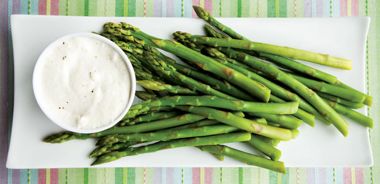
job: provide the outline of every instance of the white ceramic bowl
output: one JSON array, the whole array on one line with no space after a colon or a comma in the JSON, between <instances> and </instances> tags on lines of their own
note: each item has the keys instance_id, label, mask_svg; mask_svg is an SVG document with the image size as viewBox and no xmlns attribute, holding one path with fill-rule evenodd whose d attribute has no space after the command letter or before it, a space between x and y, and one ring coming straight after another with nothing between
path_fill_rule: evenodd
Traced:
<instances>
[{"instance_id":1,"label":"white ceramic bowl","mask_svg":"<svg viewBox=\"0 0 380 184\"><path fill-rule=\"evenodd\" d=\"M63 128L69 131L80 133L93 133L101 131L110 128L118 123L124 116L128 111L132 104L135 96L136 86L136 80L134 70L127 56L120 47L119 47L113 42L106 38L96 34L92 33L73 33L75 34L70 34L62 37L49 44L44 50L39 57L34 68L33 75L33 89L36 100L41 109L48 118L53 122ZM129 99L124 109L121 114L116 117L112 117L115 121L110 122L104 126L92 129L81 129L70 125L66 123L61 119L59 119L50 114L46 108L42 99L44 98L40 91L41 90L38 86L39 78L40 73L41 75L43 65L46 60L47 59L43 59L45 54L50 50L54 48L58 44L67 39L74 37L86 37L95 39L107 44L113 48L122 58L125 62L129 73L130 85L130 92Z\"/></svg>"}]
</instances>

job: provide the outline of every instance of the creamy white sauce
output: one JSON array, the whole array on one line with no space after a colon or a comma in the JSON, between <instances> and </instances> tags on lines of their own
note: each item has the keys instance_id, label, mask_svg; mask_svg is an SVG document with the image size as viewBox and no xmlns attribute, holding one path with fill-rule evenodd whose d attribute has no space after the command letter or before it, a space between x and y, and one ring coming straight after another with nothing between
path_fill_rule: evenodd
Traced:
<instances>
[{"instance_id":1,"label":"creamy white sauce","mask_svg":"<svg viewBox=\"0 0 380 184\"><path fill-rule=\"evenodd\" d=\"M83 36L77 36L63 40L47 51L43 58L43 63L39 85L42 98L40 104L43 103L45 111L51 118L60 120L70 126L80 129L93 129L103 127L114 121L125 109L128 103L130 96L130 75L126 63L118 52L109 45L94 38Z\"/></svg>"}]
</instances>

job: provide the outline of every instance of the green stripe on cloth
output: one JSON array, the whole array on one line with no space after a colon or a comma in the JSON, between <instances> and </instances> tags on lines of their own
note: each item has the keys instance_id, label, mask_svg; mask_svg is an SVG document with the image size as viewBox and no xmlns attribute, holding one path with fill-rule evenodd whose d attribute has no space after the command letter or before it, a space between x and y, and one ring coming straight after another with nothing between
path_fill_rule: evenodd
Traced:
<instances>
[{"instance_id":1,"label":"green stripe on cloth","mask_svg":"<svg viewBox=\"0 0 380 184\"><path fill-rule=\"evenodd\" d=\"M122 0L114 0L116 1L115 5L116 3L115 10L115 15L118 16L124 16L124 1Z\"/></svg>"},{"instance_id":2,"label":"green stripe on cloth","mask_svg":"<svg viewBox=\"0 0 380 184\"><path fill-rule=\"evenodd\" d=\"M68 2L68 15L75 15L80 16L84 15L84 0L67 0Z\"/></svg>"},{"instance_id":3,"label":"green stripe on cloth","mask_svg":"<svg viewBox=\"0 0 380 184\"><path fill-rule=\"evenodd\" d=\"M135 15L136 17L136 0L124 0L128 2L127 4L128 8L128 16L134 17Z\"/></svg>"},{"instance_id":4,"label":"green stripe on cloth","mask_svg":"<svg viewBox=\"0 0 380 184\"><path fill-rule=\"evenodd\" d=\"M127 183L130 184L134 184L135 182L135 169L133 168L128 168L127 173Z\"/></svg>"},{"instance_id":5,"label":"green stripe on cloth","mask_svg":"<svg viewBox=\"0 0 380 184\"><path fill-rule=\"evenodd\" d=\"M85 16L89 16L89 0L84 0L85 6L84 4L85 11L84 9L84 14Z\"/></svg>"}]
</instances>

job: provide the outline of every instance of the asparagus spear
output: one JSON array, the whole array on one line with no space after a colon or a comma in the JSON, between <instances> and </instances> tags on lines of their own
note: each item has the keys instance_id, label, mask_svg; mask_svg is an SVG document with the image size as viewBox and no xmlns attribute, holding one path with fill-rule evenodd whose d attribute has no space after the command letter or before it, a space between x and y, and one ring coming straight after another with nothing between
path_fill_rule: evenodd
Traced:
<instances>
[{"instance_id":1,"label":"asparagus spear","mask_svg":"<svg viewBox=\"0 0 380 184\"><path fill-rule=\"evenodd\" d=\"M329 84L309 79L299 76L291 74L290 73L291 76L302 83L306 86L314 90L332 95L348 100L354 102L360 103L364 102L365 98L366 98L365 95L364 95L353 90L347 89L349 88L344 88Z\"/></svg>"},{"instance_id":2,"label":"asparagus spear","mask_svg":"<svg viewBox=\"0 0 380 184\"><path fill-rule=\"evenodd\" d=\"M154 132L145 133L131 134L120 134L110 135L106 137L100 142L97 143L100 145L110 145L119 142L124 142L124 143L132 141L133 142L139 142L162 141L166 141L176 139L194 137L198 137L211 135L222 134L233 132L239 130L238 128L226 125L212 125L210 126L204 126L192 128L170 129Z\"/></svg>"},{"instance_id":3,"label":"asparagus spear","mask_svg":"<svg viewBox=\"0 0 380 184\"><path fill-rule=\"evenodd\" d=\"M295 129L299 127L302 123L302 121L301 120L296 118L292 116L281 115L277 115L261 113L250 113L250 115L251 115L264 118L268 120L269 121L278 123L282 127L290 129Z\"/></svg>"},{"instance_id":4,"label":"asparagus spear","mask_svg":"<svg viewBox=\"0 0 380 184\"><path fill-rule=\"evenodd\" d=\"M270 89L271 89L273 94L279 95L286 99L290 100L299 101L300 99L298 96L281 87L266 79L240 66L235 66L239 64L235 61L231 61L230 59L227 63L228 58L222 53L214 48L202 48L211 56L220 58L215 61L218 61L248 76L248 77L258 81L265 85ZM306 112L299 109L296 113L295 115L302 118L306 122L312 126L314 126L314 117L310 117L312 116ZM179 37L181 36L182 41L186 40L187 36L188 37L192 35L186 33L180 32L176 32L175 36ZM286 121L284 121L288 119L284 119L283 125L285 125L285 127L298 127L299 125L299 121L295 125L291 120L290 123ZM275 97L271 94L270 100L273 101ZM192 45L192 46L196 48L200 47L195 44ZM278 102L282 99L276 99L276 102ZM186 42L191 46L191 42ZM283 118L280 118L279 121L283 120ZM302 111L299 114L298 111ZM278 120L279 119L277 117L276 120ZM233 62L233 64L231 63L229 62Z\"/></svg>"},{"instance_id":5,"label":"asparagus spear","mask_svg":"<svg viewBox=\"0 0 380 184\"><path fill-rule=\"evenodd\" d=\"M136 142L132 142L124 143L125 142L121 143L111 144L100 146L93 150L89 155L90 158L94 158L107 153L114 151L128 148L130 146L137 144Z\"/></svg>"},{"instance_id":6,"label":"asparagus spear","mask_svg":"<svg viewBox=\"0 0 380 184\"><path fill-rule=\"evenodd\" d=\"M272 78L281 82L287 86L292 89L306 100L311 104L318 110L320 114L330 122L334 124L334 125L344 136L348 136L348 125L340 115L336 112L313 91L301 83L297 80L282 71L272 64L267 63L260 59L246 54L242 52L240 52L230 49L222 48L222 52L226 53L228 56L250 65L251 67L261 71Z\"/></svg>"},{"instance_id":7,"label":"asparagus spear","mask_svg":"<svg viewBox=\"0 0 380 184\"><path fill-rule=\"evenodd\" d=\"M337 81L336 84L337 85L341 87L347 88L361 94L366 96L365 101L364 99L364 104L368 105L369 106L373 105L372 104L372 100L373 101L372 97L367 94L366 94L355 89L347 85L340 81Z\"/></svg>"},{"instance_id":8,"label":"asparagus spear","mask_svg":"<svg viewBox=\"0 0 380 184\"><path fill-rule=\"evenodd\" d=\"M295 113L292 115L298 118L306 123L311 126L314 127L315 123L315 117L314 115L309 113L305 111L300 108L299 108L296 113ZM285 102L285 101L273 95L271 95L271 97L270 101L272 102L281 103ZM300 106L301 108L301 104L300 102Z\"/></svg>"},{"instance_id":9,"label":"asparagus spear","mask_svg":"<svg viewBox=\"0 0 380 184\"><path fill-rule=\"evenodd\" d=\"M220 145L208 145L206 146L201 146L199 147L201 150L213 153L227 156L235 159L248 164L250 165L254 165L256 166L265 168L279 172L284 173L286 172L286 170L283 162L279 161L274 161L267 159L251 154L226 146Z\"/></svg>"},{"instance_id":10,"label":"asparagus spear","mask_svg":"<svg viewBox=\"0 0 380 184\"><path fill-rule=\"evenodd\" d=\"M335 102L330 101L326 100L328 104L332 107L339 113L346 116L347 117L364 126L367 127L373 128L373 121L371 118L364 115L351 109L345 107Z\"/></svg>"},{"instance_id":11,"label":"asparagus spear","mask_svg":"<svg viewBox=\"0 0 380 184\"><path fill-rule=\"evenodd\" d=\"M127 36L133 36L143 40L145 42L172 53L178 56L196 64L203 69L212 73L240 87L245 90L252 95L257 97L261 100L265 102L269 101L270 90L260 83L255 81L248 78L244 75L229 68L217 62L212 59L182 45L176 42L169 40L165 40L159 39L147 34L136 28L130 25L123 24L121 25L112 23L108 23L106 27L112 32L116 32L120 34L124 34Z\"/></svg>"},{"instance_id":12,"label":"asparagus spear","mask_svg":"<svg viewBox=\"0 0 380 184\"><path fill-rule=\"evenodd\" d=\"M265 53L259 53L259 56L266 58L270 61L286 68L315 78L329 83L331 84L335 84L338 80L335 76L329 74L314 68L308 66L294 60L293 60L283 57L271 54Z\"/></svg>"},{"instance_id":13,"label":"asparagus spear","mask_svg":"<svg viewBox=\"0 0 380 184\"><path fill-rule=\"evenodd\" d=\"M205 126L220 124L218 121L206 119L205 120L201 120L197 122L192 123L174 127L175 128L170 128L170 130L174 131L176 130L190 128L197 128ZM98 140L97 145L102 145L103 143L101 142L107 141L102 139L107 139L108 136L105 136ZM245 116L244 113L240 112L233 112L233 114L240 117L244 117ZM259 123L266 124L266 120L262 118L261 118L254 120L257 121ZM169 118L168 116L167 118Z\"/></svg>"},{"instance_id":14,"label":"asparagus spear","mask_svg":"<svg viewBox=\"0 0 380 184\"><path fill-rule=\"evenodd\" d=\"M301 98L300 98L297 96L299 102L300 107L309 113L313 114L318 119L327 124L331 124L331 122L325 119L315 108L311 106ZM229 37L220 33L209 25L205 25L204 28L207 35L210 36L218 38L229 38ZM246 67L246 65L240 63L234 60L230 59L227 59L228 62L241 67L242 68L248 70L248 72L251 72L249 68ZM278 101L277 99L281 100L281 99L276 97L273 95L271 95L270 100L275 102L279 102ZM273 90L273 94L275 93L274 89L269 86L270 84L257 80L267 86L272 90ZM314 126L314 122L310 122L311 125ZM286 97L282 97L283 99L287 99ZM303 120L306 122L309 122L307 121Z\"/></svg>"},{"instance_id":15,"label":"asparagus spear","mask_svg":"<svg viewBox=\"0 0 380 184\"><path fill-rule=\"evenodd\" d=\"M300 107L302 104L302 107L306 107L306 103L303 103L299 97L293 93L274 83L257 74L246 69L238 66L230 62L235 62L230 60L229 62L226 60L219 59L218 61L248 76L249 77L254 79L260 82L268 87L272 92L270 99L270 101L277 102L285 102L285 101L273 95L278 95L285 99L290 100L300 101ZM294 115L300 118L310 125L314 127L314 119L311 115L304 111L300 109L298 109L298 110ZM209 53L211 55L218 55L222 56L223 53L221 53L217 50L213 48L206 48L205 51Z\"/></svg>"},{"instance_id":16,"label":"asparagus spear","mask_svg":"<svg viewBox=\"0 0 380 184\"><path fill-rule=\"evenodd\" d=\"M218 29L222 31L233 38L247 40L243 36L236 32L232 29L225 25L224 25L218 21L202 8L198 6L193 6L193 8L198 16L200 18L204 20L213 26L218 28Z\"/></svg>"},{"instance_id":17,"label":"asparagus spear","mask_svg":"<svg viewBox=\"0 0 380 184\"><path fill-rule=\"evenodd\" d=\"M199 91L206 94L213 95L224 98L229 99L235 99L235 97L229 95L216 90L210 86L195 80L191 78L176 71L174 67L170 65L169 65L163 61L159 60L151 56L145 56L145 57L151 66L152 67L161 75L172 79L178 83L184 85L193 90Z\"/></svg>"},{"instance_id":18,"label":"asparagus spear","mask_svg":"<svg viewBox=\"0 0 380 184\"><path fill-rule=\"evenodd\" d=\"M293 48L288 47L269 44L258 42L254 42L246 40L226 39L207 37L200 36L192 39L196 43L208 45L216 47L224 47L240 49L247 50L251 50L273 54L294 59L302 60L338 68L351 70L352 66L352 61L342 58L332 56L325 54L317 53L309 51Z\"/></svg>"},{"instance_id":19,"label":"asparagus spear","mask_svg":"<svg viewBox=\"0 0 380 184\"><path fill-rule=\"evenodd\" d=\"M186 111L207 117L209 119L214 119L218 121L238 128L249 132L257 134L276 139L285 140L289 140L292 138L292 134L290 130L261 124L249 119L239 117L229 112L219 110L211 108L205 107L184 106L182 107L177 107L181 110Z\"/></svg>"},{"instance_id":20,"label":"asparagus spear","mask_svg":"<svg viewBox=\"0 0 380 184\"><path fill-rule=\"evenodd\" d=\"M258 136L253 134L252 133L251 138L247 143L258 150L266 155L272 159L272 160L277 161L280 159L281 155L281 151L276 148L272 145L266 142L267 141L260 136Z\"/></svg>"},{"instance_id":21,"label":"asparagus spear","mask_svg":"<svg viewBox=\"0 0 380 184\"><path fill-rule=\"evenodd\" d=\"M143 100L154 99L158 97L153 94L149 93L145 91L136 91L135 94L139 99Z\"/></svg>"},{"instance_id":22,"label":"asparagus spear","mask_svg":"<svg viewBox=\"0 0 380 184\"><path fill-rule=\"evenodd\" d=\"M280 141L275 139L273 139L266 137L258 135L254 135L259 138L260 138L260 140L264 142L273 146L273 147L277 146Z\"/></svg>"},{"instance_id":23,"label":"asparagus spear","mask_svg":"<svg viewBox=\"0 0 380 184\"><path fill-rule=\"evenodd\" d=\"M118 134L139 133L146 132L163 129L188 124L204 119L204 117L199 115L191 114L183 114L181 115L166 119L154 121L149 123L145 123L141 124L122 127L113 127L109 129L97 133L87 134L82 134L71 132L63 132L54 134L46 137L43 141L50 143L60 143L71 140L76 139L84 139L102 137L107 135Z\"/></svg>"},{"instance_id":24,"label":"asparagus spear","mask_svg":"<svg viewBox=\"0 0 380 184\"><path fill-rule=\"evenodd\" d=\"M192 69L183 65L179 64L175 64L173 65L176 69L176 70L195 79L199 80L209 85L213 88L233 96L239 99L245 100L249 100L253 99L249 95L244 92L243 92L234 86L229 83L225 81L221 81L210 76Z\"/></svg>"},{"instance_id":25,"label":"asparagus spear","mask_svg":"<svg viewBox=\"0 0 380 184\"><path fill-rule=\"evenodd\" d=\"M350 101L334 96L324 93L320 92L317 92L318 95L323 98L327 100L332 101L347 107L350 108L357 109L362 107L365 105L362 103L358 103Z\"/></svg>"},{"instance_id":26,"label":"asparagus spear","mask_svg":"<svg viewBox=\"0 0 380 184\"><path fill-rule=\"evenodd\" d=\"M168 97L163 97L159 99L155 100L151 100L145 101L139 104L136 104L131 107L129 111L123 119L129 119L134 117L147 111L152 107L165 106L189 105L198 106L205 106L221 108L235 111L252 112L260 113L279 114L292 114L296 112L298 108L298 102L276 103L268 103L252 102L237 100L230 100L213 96L170 96Z\"/></svg>"},{"instance_id":27,"label":"asparagus spear","mask_svg":"<svg viewBox=\"0 0 380 184\"><path fill-rule=\"evenodd\" d=\"M163 91L168 92L174 94L183 94L192 95L196 94L196 92L191 90L190 89L179 86L176 86L159 82L158 81L148 80L138 80L137 83L143 87L147 89L153 90L156 91Z\"/></svg>"},{"instance_id":28,"label":"asparagus spear","mask_svg":"<svg viewBox=\"0 0 380 184\"><path fill-rule=\"evenodd\" d=\"M132 120L128 121L124 121L120 123L121 126L128 125L133 125L137 123L148 122L153 121L170 118L175 116L179 115L179 112L174 111L172 112L154 112L144 115L139 116Z\"/></svg>"},{"instance_id":29,"label":"asparagus spear","mask_svg":"<svg viewBox=\"0 0 380 184\"><path fill-rule=\"evenodd\" d=\"M213 57L218 57L217 61L235 70L240 72L248 77L261 83L268 87L271 91L271 93L277 96L286 100L295 101L299 101L299 98L293 93L287 90L259 75L244 68L240 67L235 64L230 63L235 61L227 60L225 55L216 49L214 48L205 48L204 51L208 54Z\"/></svg>"},{"instance_id":30,"label":"asparagus spear","mask_svg":"<svg viewBox=\"0 0 380 184\"><path fill-rule=\"evenodd\" d=\"M249 133L227 133L227 134L199 137L182 139L178 139L169 141L160 142L148 145L135 148L128 148L124 150L107 153L97 158L91 165L96 165L104 163L113 161L126 156L130 156L140 154L154 152L161 150L182 147L193 146L212 145L221 144L225 143L238 142L250 140L251 136Z\"/></svg>"}]
</instances>

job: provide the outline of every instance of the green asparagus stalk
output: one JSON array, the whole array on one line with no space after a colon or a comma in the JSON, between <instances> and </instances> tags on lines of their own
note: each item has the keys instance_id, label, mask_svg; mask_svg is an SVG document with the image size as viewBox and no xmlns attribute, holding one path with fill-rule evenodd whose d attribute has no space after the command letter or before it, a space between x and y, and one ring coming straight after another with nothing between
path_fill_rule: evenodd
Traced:
<instances>
[{"instance_id":1,"label":"green asparagus stalk","mask_svg":"<svg viewBox=\"0 0 380 184\"><path fill-rule=\"evenodd\" d=\"M250 113L250 115L254 115L255 116L264 118L268 120L269 121L274 122L280 125L285 128L291 129L295 129L299 127L303 122L299 119L292 116L282 115L277 115L261 113Z\"/></svg>"},{"instance_id":2,"label":"green asparagus stalk","mask_svg":"<svg viewBox=\"0 0 380 184\"><path fill-rule=\"evenodd\" d=\"M183 94L192 95L196 94L196 92L191 90L190 89L179 86L176 86L159 82L158 81L148 80L138 80L137 83L144 88L156 91L161 91L168 92L174 94Z\"/></svg>"},{"instance_id":3,"label":"green asparagus stalk","mask_svg":"<svg viewBox=\"0 0 380 184\"><path fill-rule=\"evenodd\" d=\"M268 123L265 118L257 118L252 120L254 121L261 124L267 125Z\"/></svg>"},{"instance_id":4,"label":"green asparagus stalk","mask_svg":"<svg viewBox=\"0 0 380 184\"><path fill-rule=\"evenodd\" d=\"M348 108L341 105L335 102L330 101L326 100L328 104L332 107L339 113L346 116L347 117L362 125L366 127L373 128L373 121L371 118L364 115L360 113Z\"/></svg>"},{"instance_id":5,"label":"green asparagus stalk","mask_svg":"<svg viewBox=\"0 0 380 184\"><path fill-rule=\"evenodd\" d=\"M213 56L220 55L218 56L222 59L216 60L242 73L251 78L260 82L268 87L272 92L272 94L270 98L270 101L279 102L286 102L273 95L278 95L285 99L289 100L300 101L300 99L297 95L270 81L261 76L246 69L238 66L230 62L237 62L235 61L230 61L224 60L221 58L225 58L225 55L214 48L205 48L205 51L209 54ZM314 126L314 117L311 117L311 115L300 109L294 114L299 117L300 117L307 123L312 126Z\"/></svg>"},{"instance_id":6,"label":"green asparagus stalk","mask_svg":"<svg viewBox=\"0 0 380 184\"><path fill-rule=\"evenodd\" d=\"M189 128L195 128L199 127L212 125L221 124L220 122L214 120L206 119L190 124L184 125L172 128L172 130L184 129ZM260 119L254 119L259 123L266 124L266 120L262 118L258 118ZM245 116L244 113L240 112L234 112L233 114L240 117L244 117Z\"/></svg>"},{"instance_id":7,"label":"green asparagus stalk","mask_svg":"<svg viewBox=\"0 0 380 184\"><path fill-rule=\"evenodd\" d=\"M298 102L276 103L268 103L252 102L237 100L230 100L213 96L170 96L168 97L163 97L159 99L155 100L151 100L145 101L139 104L136 104L131 107L129 111L123 119L128 119L133 118L140 114L144 113L153 107L164 106L190 105L195 106L206 106L226 109L234 111L253 112L258 113L281 114L291 114L295 113L298 109Z\"/></svg>"},{"instance_id":8,"label":"green asparagus stalk","mask_svg":"<svg viewBox=\"0 0 380 184\"><path fill-rule=\"evenodd\" d=\"M266 87L260 83L255 81L236 71L224 65L217 62L211 58L201 54L180 44L176 42L165 40L153 40L156 46L162 49L172 53L191 62L195 63L204 70L208 71L238 86L247 91L247 92L265 102L268 102L270 94L270 90Z\"/></svg>"},{"instance_id":9,"label":"green asparagus stalk","mask_svg":"<svg viewBox=\"0 0 380 184\"><path fill-rule=\"evenodd\" d=\"M229 62L226 61L228 58L222 53L214 48L204 48L206 52L210 55L214 57L218 57L217 61L218 61L244 74L250 78L254 80L258 81L265 85L270 89L271 89L273 94L279 95L284 98L290 100L299 101L300 99L298 96L281 87L266 79L244 68L235 65L238 63L229 63L231 62L235 62L230 60ZM304 121L311 125L312 126L314 126L314 119L311 115L306 112L301 110L300 114L299 112L298 114L298 110L295 115L304 119ZM284 122L285 127L296 127L300 126L298 124L300 121L298 121L297 124L290 124L290 126L288 122ZM186 37L190 36L189 34L180 32L176 32L178 37L180 34L182 37ZM272 101L274 97L272 94L270 100ZM182 39L185 40L185 38Z\"/></svg>"},{"instance_id":10,"label":"green asparagus stalk","mask_svg":"<svg viewBox=\"0 0 380 184\"><path fill-rule=\"evenodd\" d=\"M294 60L293 60L283 57L271 54L265 53L259 53L259 56L269 59L270 61L288 69L307 75L326 82L331 84L335 84L338 80L335 76L329 74L314 68L308 66Z\"/></svg>"},{"instance_id":11,"label":"green asparagus stalk","mask_svg":"<svg viewBox=\"0 0 380 184\"><path fill-rule=\"evenodd\" d=\"M248 77L261 83L268 87L271 91L271 93L277 96L286 100L295 101L299 101L299 98L293 93L276 84L257 74L237 65L230 62L235 62L231 60L227 60L225 55L216 49L214 48L205 48L204 51L208 54L213 57L220 56L215 60L235 70L240 72Z\"/></svg>"},{"instance_id":12,"label":"green asparagus stalk","mask_svg":"<svg viewBox=\"0 0 380 184\"><path fill-rule=\"evenodd\" d=\"M335 96L320 92L317 92L318 95L323 98L327 100L332 101L347 107L350 108L354 109L358 109L364 106L364 104L362 103L358 103L346 100Z\"/></svg>"},{"instance_id":13,"label":"green asparagus stalk","mask_svg":"<svg viewBox=\"0 0 380 184\"><path fill-rule=\"evenodd\" d=\"M100 146L93 150L89 155L90 158L94 158L107 153L118 150L125 149L133 145L138 143L133 142L129 142L127 143L119 143L106 145Z\"/></svg>"},{"instance_id":14,"label":"green asparagus stalk","mask_svg":"<svg viewBox=\"0 0 380 184\"><path fill-rule=\"evenodd\" d=\"M320 114L330 122L334 124L334 125L344 136L348 136L348 125L340 115L336 112L312 90L307 87L291 76L282 71L275 66L264 61L260 59L246 54L242 52L240 52L230 49L223 48L222 52L226 53L228 56L238 60L245 63L255 69L263 72L274 79L279 81L286 85L297 93L301 96L318 110Z\"/></svg>"},{"instance_id":15,"label":"green asparagus stalk","mask_svg":"<svg viewBox=\"0 0 380 184\"><path fill-rule=\"evenodd\" d=\"M292 115L298 118L306 123L311 126L314 127L315 123L315 117L314 115L309 113L305 111L300 108L299 108L296 113L295 113ZM271 95L270 101L273 102L277 103L281 103L285 102L285 101L273 95ZM301 107L301 102L299 106ZM317 114L319 114L318 112ZM276 121L275 119L274 121ZM295 121L297 121L296 119Z\"/></svg>"},{"instance_id":16,"label":"green asparagus stalk","mask_svg":"<svg viewBox=\"0 0 380 184\"><path fill-rule=\"evenodd\" d=\"M261 167L275 171L283 173L287 172L283 162L279 161L274 161L258 156L241 151L236 149L221 145L214 145L216 146L210 145L206 145L208 146L203 146L199 147L201 150L213 153L227 156L245 163L256 166Z\"/></svg>"},{"instance_id":17,"label":"green asparagus stalk","mask_svg":"<svg viewBox=\"0 0 380 184\"><path fill-rule=\"evenodd\" d=\"M347 88L356 92L366 96L365 101L364 99L364 104L370 106L372 105L372 100L373 102L372 96L369 96L369 95L355 89L347 85L340 81L337 81L336 84L337 85L341 87Z\"/></svg>"},{"instance_id":18,"label":"green asparagus stalk","mask_svg":"<svg viewBox=\"0 0 380 184\"><path fill-rule=\"evenodd\" d=\"M325 119L315 108L311 106L301 98L300 99L297 95L298 100L300 103L300 108L304 109L307 112L312 114L318 119L327 124L331 124L331 122ZM220 33L212 27L208 25L205 25L204 28L207 35L210 36L218 38L229 38L229 37ZM251 72L249 68L245 67L248 65L243 64L231 59L227 59L228 62L241 67L242 68L248 70L248 72ZM275 89L270 87L270 83L265 83L264 81L258 80L258 81L262 83L268 87L272 90L273 90L273 94L275 94ZM271 95L270 100L276 102L275 100L275 96L273 95ZM287 97L282 96L281 98L285 99L286 100L293 100L291 99L287 99ZM313 123L309 123L313 125L315 124ZM282 95L276 94L277 95L281 96ZM192 35L188 34L186 35L190 35L191 36ZM222 54L218 54L219 56ZM308 121L303 120L306 122Z\"/></svg>"},{"instance_id":19,"label":"green asparagus stalk","mask_svg":"<svg viewBox=\"0 0 380 184\"><path fill-rule=\"evenodd\" d=\"M206 120L202 120L192 123L183 125L170 128L170 130L174 130L173 131L181 129L198 128L200 127L213 125L222 124L218 122L213 120L205 119ZM110 141L109 139L111 138L108 138L113 136L114 135L110 135L108 136L104 136L99 139L98 140L96 144L97 145L104 145L104 142L108 142ZM167 130L168 129L164 129L163 131Z\"/></svg>"},{"instance_id":20,"label":"green asparagus stalk","mask_svg":"<svg viewBox=\"0 0 380 184\"><path fill-rule=\"evenodd\" d=\"M194 146L210 145L214 145L235 142L239 142L246 141L250 140L251 136L249 133L227 133L227 134L199 137L182 139L178 139L169 141L160 142L148 145L135 148L128 148L124 150L107 153L97 158L91 165L96 165L104 163L113 161L126 156L138 155L139 154L154 152L161 150L168 149L183 147Z\"/></svg>"},{"instance_id":21,"label":"green asparagus stalk","mask_svg":"<svg viewBox=\"0 0 380 184\"><path fill-rule=\"evenodd\" d=\"M364 95L353 90L347 89L349 88L344 88L329 84L309 79L299 76L291 74L290 73L291 76L302 83L306 86L314 90L332 95L348 100L354 102L360 103L364 102L365 98L366 98L365 95Z\"/></svg>"},{"instance_id":22,"label":"green asparagus stalk","mask_svg":"<svg viewBox=\"0 0 380 184\"><path fill-rule=\"evenodd\" d=\"M172 53L178 56L196 64L203 69L212 73L238 86L247 91L247 92L265 102L269 101L270 90L260 83L255 81L248 78L244 75L229 68L217 62L212 59L182 45L176 42L169 40L165 40L159 39L147 34L132 26L128 25L122 23L121 25L112 23L109 23L104 26L111 32L115 32L115 34L123 34L126 36L132 36L141 39L148 44L152 44L157 47L164 50Z\"/></svg>"},{"instance_id":23,"label":"green asparagus stalk","mask_svg":"<svg viewBox=\"0 0 380 184\"><path fill-rule=\"evenodd\" d=\"M139 99L143 100L156 99L157 97L156 95L149 93L145 91L136 91L135 94Z\"/></svg>"},{"instance_id":24,"label":"green asparagus stalk","mask_svg":"<svg viewBox=\"0 0 380 184\"><path fill-rule=\"evenodd\" d=\"M210 24L205 24L203 27L205 32L207 36L218 38L231 38L231 37L220 32L215 28L209 25Z\"/></svg>"},{"instance_id":25,"label":"green asparagus stalk","mask_svg":"<svg viewBox=\"0 0 380 184\"><path fill-rule=\"evenodd\" d=\"M317 53L309 51L287 47L257 42L247 41L249 40L226 39L207 37L200 36L193 39L194 42L196 43L208 45L216 47L224 47L240 49L247 50L252 50L260 52L268 53L290 58L294 59L307 61L319 64L348 70L352 69L352 61L342 58L332 56L325 54Z\"/></svg>"},{"instance_id":26,"label":"green asparagus stalk","mask_svg":"<svg viewBox=\"0 0 380 184\"><path fill-rule=\"evenodd\" d=\"M280 159L281 155L281 151L276 148L272 145L266 142L266 140L262 140L261 136L258 136L253 134L252 133L251 138L247 143L258 150L263 153L267 156L271 158L272 160L277 161Z\"/></svg>"},{"instance_id":27,"label":"green asparagus stalk","mask_svg":"<svg viewBox=\"0 0 380 184\"><path fill-rule=\"evenodd\" d=\"M166 77L172 79L178 83L184 85L189 88L196 91L199 91L206 94L213 95L224 98L229 99L237 99L234 97L216 90L210 86L193 79L176 71L174 67L160 60L156 60L156 58L149 56L145 56L146 60L150 62L146 64L150 64L157 72Z\"/></svg>"},{"instance_id":28,"label":"green asparagus stalk","mask_svg":"<svg viewBox=\"0 0 380 184\"><path fill-rule=\"evenodd\" d=\"M124 121L119 124L122 126L129 125L133 125L139 123L154 121L164 119L170 118L175 116L179 115L179 112L174 111L172 112L154 112L144 115L139 116L132 120L128 121Z\"/></svg>"},{"instance_id":29,"label":"green asparagus stalk","mask_svg":"<svg viewBox=\"0 0 380 184\"><path fill-rule=\"evenodd\" d=\"M219 110L211 108L205 107L184 106L182 107L178 107L179 109L206 117L209 119L214 119L218 121L238 128L246 131L267 137L283 140L289 140L292 138L292 134L290 130L281 128L273 127L266 125L261 124L249 119L239 117L229 112Z\"/></svg>"},{"instance_id":30,"label":"green asparagus stalk","mask_svg":"<svg viewBox=\"0 0 380 184\"><path fill-rule=\"evenodd\" d=\"M278 140L273 139L266 137L265 137L258 135L254 135L257 137L262 141L273 146L273 147L277 146L280 141Z\"/></svg>"},{"instance_id":31,"label":"green asparagus stalk","mask_svg":"<svg viewBox=\"0 0 380 184\"><path fill-rule=\"evenodd\" d=\"M193 8L198 16L200 18L207 22L213 26L217 28L233 38L237 39L241 39L246 40L243 36L236 32L234 30L223 24L218 21L202 8L198 6L193 6Z\"/></svg>"},{"instance_id":32,"label":"green asparagus stalk","mask_svg":"<svg viewBox=\"0 0 380 184\"><path fill-rule=\"evenodd\" d=\"M120 142L126 143L131 141L134 142L139 142L162 141L166 141L176 139L193 137L197 137L228 133L233 132L239 130L238 128L226 125L213 125L211 126L204 126L192 128L180 129L170 129L154 132L135 134L120 134L110 135L106 137L100 142L97 143L100 145L109 145Z\"/></svg>"},{"instance_id":33,"label":"green asparagus stalk","mask_svg":"<svg viewBox=\"0 0 380 184\"><path fill-rule=\"evenodd\" d=\"M188 124L204 119L204 116L197 115L193 114L184 114L178 116L166 119L154 121L149 123L145 123L141 124L122 127L113 127L109 129L96 133L86 134L82 134L71 132L63 132L54 134L46 137L43 141L49 143L60 143L71 140L76 139L84 139L101 137L114 134L122 134L139 133L153 131L183 125Z\"/></svg>"},{"instance_id":34,"label":"green asparagus stalk","mask_svg":"<svg viewBox=\"0 0 380 184\"><path fill-rule=\"evenodd\" d=\"M210 76L192 69L183 65L179 64L174 64L173 66L181 73L191 77L197 80L199 80L209 85L213 88L233 96L239 99L246 100L251 100L252 98L247 94L229 83L225 81L221 81Z\"/></svg>"}]
</instances>

